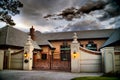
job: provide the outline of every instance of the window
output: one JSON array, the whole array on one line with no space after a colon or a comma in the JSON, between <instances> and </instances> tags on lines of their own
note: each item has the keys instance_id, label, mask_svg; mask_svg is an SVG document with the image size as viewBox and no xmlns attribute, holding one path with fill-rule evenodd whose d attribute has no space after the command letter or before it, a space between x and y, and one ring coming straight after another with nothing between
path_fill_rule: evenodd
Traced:
<instances>
[{"instance_id":1,"label":"window","mask_svg":"<svg viewBox=\"0 0 120 80\"><path fill-rule=\"evenodd\" d=\"M47 58L47 54L42 54L41 58L42 60L46 60Z\"/></svg>"},{"instance_id":2,"label":"window","mask_svg":"<svg viewBox=\"0 0 120 80\"><path fill-rule=\"evenodd\" d=\"M70 59L70 45L67 44L67 42L62 42L64 43L60 46L60 50L61 54L60 52L61 61L69 61Z\"/></svg>"},{"instance_id":3,"label":"window","mask_svg":"<svg viewBox=\"0 0 120 80\"><path fill-rule=\"evenodd\" d=\"M83 44L80 44L81 47L84 47Z\"/></svg>"},{"instance_id":4,"label":"window","mask_svg":"<svg viewBox=\"0 0 120 80\"><path fill-rule=\"evenodd\" d=\"M97 46L91 39L86 46L86 48L90 50L97 51Z\"/></svg>"},{"instance_id":5,"label":"window","mask_svg":"<svg viewBox=\"0 0 120 80\"><path fill-rule=\"evenodd\" d=\"M82 45L80 41L80 46L83 47L84 47L83 44Z\"/></svg>"}]
</instances>

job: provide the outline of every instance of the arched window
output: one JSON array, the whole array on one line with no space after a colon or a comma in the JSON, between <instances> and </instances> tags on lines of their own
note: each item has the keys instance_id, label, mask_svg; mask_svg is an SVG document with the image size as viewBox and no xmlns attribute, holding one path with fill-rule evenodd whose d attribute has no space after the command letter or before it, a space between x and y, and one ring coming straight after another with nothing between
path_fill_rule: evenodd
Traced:
<instances>
[{"instance_id":1,"label":"arched window","mask_svg":"<svg viewBox=\"0 0 120 80\"><path fill-rule=\"evenodd\" d=\"M80 41L80 46L83 47L84 47L83 43L82 45Z\"/></svg>"},{"instance_id":2,"label":"arched window","mask_svg":"<svg viewBox=\"0 0 120 80\"><path fill-rule=\"evenodd\" d=\"M90 50L97 51L97 44L95 44L91 39L86 46L86 48Z\"/></svg>"},{"instance_id":3,"label":"arched window","mask_svg":"<svg viewBox=\"0 0 120 80\"><path fill-rule=\"evenodd\" d=\"M70 44L69 46L67 42L63 42L63 43L60 47L60 51L61 61L69 61L70 59Z\"/></svg>"}]
</instances>

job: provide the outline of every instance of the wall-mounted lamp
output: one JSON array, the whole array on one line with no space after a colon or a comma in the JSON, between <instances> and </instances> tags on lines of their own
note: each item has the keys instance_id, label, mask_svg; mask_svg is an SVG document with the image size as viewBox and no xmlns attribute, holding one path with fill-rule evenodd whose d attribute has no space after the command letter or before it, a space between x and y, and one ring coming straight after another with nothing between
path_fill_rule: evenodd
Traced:
<instances>
[{"instance_id":1,"label":"wall-mounted lamp","mask_svg":"<svg viewBox=\"0 0 120 80\"><path fill-rule=\"evenodd\" d=\"M26 58L28 57L28 53L26 51L24 54L25 59Z\"/></svg>"},{"instance_id":2,"label":"wall-mounted lamp","mask_svg":"<svg viewBox=\"0 0 120 80\"><path fill-rule=\"evenodd\" d=\"M73 53L73 57L76 58L77 56L77 52L75 50Z\"/></svg>"}]
</instances>

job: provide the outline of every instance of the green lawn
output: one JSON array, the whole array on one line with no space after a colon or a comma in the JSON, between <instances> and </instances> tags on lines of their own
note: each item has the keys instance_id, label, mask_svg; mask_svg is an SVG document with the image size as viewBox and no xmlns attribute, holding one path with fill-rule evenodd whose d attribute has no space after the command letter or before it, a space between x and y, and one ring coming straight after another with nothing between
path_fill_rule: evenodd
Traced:
<instances>
[{"instance_id":1,"label":"green lawn","mask_svg":"<svg viewBox=\"0 0 120 80\"><path fill-rule=\"evenodd\" d=\"M118 78L114 77L80 77L71 79L72 80L120 80Z\"/></svg>"}]
</instances>

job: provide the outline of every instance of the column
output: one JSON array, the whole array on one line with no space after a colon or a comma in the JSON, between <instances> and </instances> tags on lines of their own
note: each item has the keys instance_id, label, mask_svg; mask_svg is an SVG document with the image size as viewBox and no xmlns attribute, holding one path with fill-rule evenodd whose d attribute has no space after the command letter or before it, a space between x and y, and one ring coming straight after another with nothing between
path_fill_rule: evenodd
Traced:
<instances>
[{"instance_id":1,"label":"column","mask_svg":"<svg viewBox=\"0 0 120 80\"><path fill-rule=\"evenodd\" d=\"M23 57L24 55L23 64L23 69L26 70L32 70L33 60L33 50L34 48L31 42L31 37L29 35L26 43L24 47L24 53Z\"/></svg>"},{"instance_id":2,"label":"column","mask_svg":"<svg viewBox=\"0 0 120 80\"><path fill-rule=\"evenodd\" d=\"M104 71L105 73L114 72L115 71L115 67L114 56L114 47L106 47L102 49L102 52L105 52L101 54L103 54L103 58L104 62L103 60L104 64Z\"/></svg>"},{"instance_id":3,"label":"column","mask_svg":"<svg viewBox=\"0 0 120 80\"><path fill-rule=\"evenodd\" d=\"M75 32L73 38L74 38L72 43L71 44L71 72L80 72L80 50L79 49L80 45L77 40L77 34Z\"/></svg>"},{"instance_id":4,"label":"column","mask_svg":"<svg viewBox=\"0 0 120 80\"><path fill-rule=\"evenodd\" d=\"M7 68L10 69L11 65L11 52L12 52L10 48L7 50L8 60Z\"/></svg>"}]
</instances>

